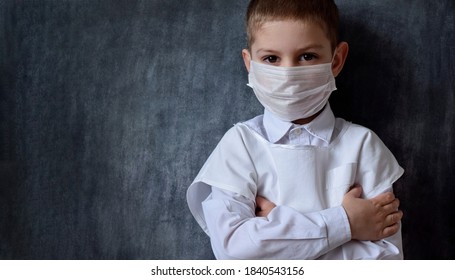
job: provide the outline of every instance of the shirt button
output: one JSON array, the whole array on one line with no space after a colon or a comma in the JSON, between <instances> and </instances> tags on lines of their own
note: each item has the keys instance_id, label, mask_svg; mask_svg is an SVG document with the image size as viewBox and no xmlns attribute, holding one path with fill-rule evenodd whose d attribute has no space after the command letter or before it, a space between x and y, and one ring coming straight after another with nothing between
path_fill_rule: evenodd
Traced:
<instances>
[{"instance_id":1,"label":"shirt button","mask_svg":"<svg viewBox=\"0 0 455 280\"><path fill-rule=\"evenodd\" d=\"M300 136L302 133L302 129L300 128L296 128L293 132L294 135L296 136Z\"/></svg>"}]
</instances>

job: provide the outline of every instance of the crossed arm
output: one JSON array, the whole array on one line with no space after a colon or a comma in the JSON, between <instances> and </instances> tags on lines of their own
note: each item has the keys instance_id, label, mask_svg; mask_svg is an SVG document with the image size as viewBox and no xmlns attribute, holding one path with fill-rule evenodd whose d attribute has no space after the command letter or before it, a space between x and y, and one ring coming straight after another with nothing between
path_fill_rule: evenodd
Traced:
<instances>
[{"instance_id":1,"label":"crossed arm","mask_svg":"<svg viewBox=\"0 0 455 280\"><path fill-rule=\"evenodd\" d=\"M371 199L361 199L361 186L355 186L345 195L341 206L311 213L303 214L289 207L276 205L262 197L257 197L256 201L252 201L242 196L224 192L216 188L212 189L212 196L203 203L204 214L211 237L212 247L217 259L315 259L321 257L330 252L329 258L350 258L345 252L338 251L343 244L347 245L345 249L352 252L351 256L355 257L380 258L384 257L399 258L399 250L394 242L369 242L391 236L399 231L399 222L402 216L402 212L398 210L399 202L392 193L385 193ZM356 242L356 240L371 240L363 242Z\"/></svg>"},{"instance_id":2,"label":"crossed arm","mask_svg":"<svg viewBox=\"0 0 455 280\"><path fill-rule=\"evenodd\" d=\"M399 201L392 192L383 193L371 199L361 199L362 189L361 185L354 185L350 191L344 196L342 205L345 210L348 217L351 231L351 237L353 240L370 241L374 241L386 238L391 236L399 231L400 227L399 223L403 216L403 212L398 209L399 205ZM256 199L256 216L265 218L276 205L263 197L259 196Z\"/></svg>"}]
</instances>

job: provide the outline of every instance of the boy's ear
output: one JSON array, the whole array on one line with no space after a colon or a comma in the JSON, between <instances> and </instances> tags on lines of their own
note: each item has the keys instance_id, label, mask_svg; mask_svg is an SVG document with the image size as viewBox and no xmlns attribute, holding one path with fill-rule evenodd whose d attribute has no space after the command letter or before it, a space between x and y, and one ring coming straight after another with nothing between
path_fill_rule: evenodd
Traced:
<instances>
[{"instance_id":1,"label":"boy's ear","mask_svg":"<svg viewBox=\"0 0 455 280\"><path fill-rule=\"evenodd\" d=\"M249 72L250 68L251 55L250 54L249 50L245 49L242 50L242 55L245 66L248 72Z\"/></svg>"},{"instance_id":2,"label":"boy's ear","mask_svg":"<svg viewBox=\"0 0 455 280\"><path fill-rule=\"evenodd\" d=\"M349 46L347 42L342 42L340 43L339 43L336 49L336 53L334 57L334 61L332 65L332 70L334 77L337 77L341 71L345 63L349 50Z\"/></svg>"}]
</instances>

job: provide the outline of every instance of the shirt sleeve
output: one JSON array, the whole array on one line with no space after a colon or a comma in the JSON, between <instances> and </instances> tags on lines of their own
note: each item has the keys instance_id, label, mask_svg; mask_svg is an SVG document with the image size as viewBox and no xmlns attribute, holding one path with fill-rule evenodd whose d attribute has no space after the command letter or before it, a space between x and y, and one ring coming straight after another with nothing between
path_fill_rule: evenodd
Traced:
<instances>
[{"instance_id":1,"label":"shirt sleeve","mask_svg":"<svg viewBox=\"0 0 455 280\"><path fill-rule=\"evenodd\" d=\"M402 244L401 229L395 234L387 238L377 241L364 241L352 240L348 242L320 257L319 259L338 259L361 260L403 260L403 255ZM391 185L390 187L383 190L383 192L392 192L393 190ZM367 195L367 199L374 197L375 196Z\"/></svg>"},{"instance_id":2,"label":"shirt sleeve","mask_svg":"<svg viewBox=\"0 0 455 280\"><path fill-rule=\"evenodd\" d=\"M346 213L341 206L307 214L303 214L289 207L283 206L276 206L267 217L255 217L255 201L238 194L212 187L212 193L202 204L205 219L211 240L212 248L217 259L315 259L347 242L351 239L349 223Z\"/></svg>"},{"instance_id":3,"label":"shirt sleeve","mask_svg":"<svg viewBox=\"0 0 455 280\"><path fill-rule=\"evenodd\" d=\"M352 260L402 260L403 256L401 248L401 230L397 233L389 238L377 241L364 241L352 240L335 249L330 251L326 254L322 255L319 259L324 260L345 259Z\"/></svg>"}]
</instances>

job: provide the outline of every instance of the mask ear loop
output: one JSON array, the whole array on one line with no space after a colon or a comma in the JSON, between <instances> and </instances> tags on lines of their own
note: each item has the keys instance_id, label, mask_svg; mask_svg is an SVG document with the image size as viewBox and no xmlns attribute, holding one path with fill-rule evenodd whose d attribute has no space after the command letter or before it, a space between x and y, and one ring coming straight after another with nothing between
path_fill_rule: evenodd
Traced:
<instances>
[{"instance_id":1,"label":"mask ear loop","mask_svg":"<svg viewBox=\"0 0 455 280\"><path fill-rule=\"evenodd\" d=\"M337 52L337 46L334 51L334 53L332 57L331 64L333 64L335 56L336 56Z\"/></svg>"}]
</instances>

